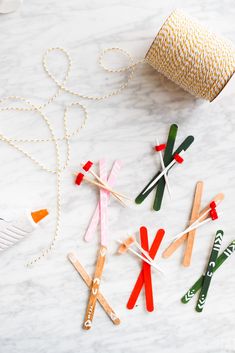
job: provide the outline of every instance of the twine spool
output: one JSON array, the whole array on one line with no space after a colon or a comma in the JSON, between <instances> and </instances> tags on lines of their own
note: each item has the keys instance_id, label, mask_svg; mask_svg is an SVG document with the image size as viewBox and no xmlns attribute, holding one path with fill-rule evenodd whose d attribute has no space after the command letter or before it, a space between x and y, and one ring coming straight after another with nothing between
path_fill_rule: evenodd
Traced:
<instances>
[{"instance_id":1,"label":"twine spool","mask_svg":"<svg viewBox=\"0 0 235 353\"><path fill-rule=\"evenodd\" d=\"M175 10L167 19L157 34L145 57L145 61L158 71L194 96L208 100L213 101L217 96L221 92L232 76L235 70L235 48L231 42L210 32L204 27L188 17L180 10Z\"/></svg>"}]
</instances>

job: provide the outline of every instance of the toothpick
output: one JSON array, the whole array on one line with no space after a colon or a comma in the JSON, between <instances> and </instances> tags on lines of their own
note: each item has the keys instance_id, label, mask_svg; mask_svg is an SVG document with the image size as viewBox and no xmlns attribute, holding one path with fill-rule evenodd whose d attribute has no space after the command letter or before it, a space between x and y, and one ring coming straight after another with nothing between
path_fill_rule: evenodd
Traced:
<instances>
[{"instance_id":1,"label":"toothpick","mask_svg":"<svg viewBox=\"0 0 235 353\"><path fill-rule=\"evenodd\" d=\"M162 273L164 273L162 269L157 265L155 264L153 260L149 261L148 259L137 252L133 249L133 248L129 247L126 249L131 252L144 261L155 268L158 271ZM118 243L122 244L124 243L120 240L117 240Z\"/></svg>"},{"instance_id":2,"label":"toothpick","mask_svg":"<svg viewBox=\"0 0 235 353\"><path fill-rule=\"evenodd\" d=\"M169 179L167 174L164 174L164 177L166 184L169 196L170 196L170 199L172 199L172 196L170 188ZM162 169L163 171L166 167L164 163L162 152L162 151L157 152L159 153L159 157ZM159 141L157 137L156 136L156 141L157 145L159 145Z\"/></svg>"},{"instance_id":3,"label":"toothpick","mask_svg":"<svg viewBox=\"0 0 235 353\"><path fill-rule=\"evenodd\" d=\"M163 171L151 182L145 190L143 194L147 193L149 189L151 189L153 185L155 185L161 178L163 176L171 169L176 162L177 164L177 162L174 158ZM182 157L182 155L183 155L185 151L182 151L178 156Z\"/></svg>"},{"instance_id":4,"label":"toothpick","mask_svg":"<svg viewBox=\"0 0 235 353\"><path fill-rule=\"evenodd\" d=\"M114 190L110 188L110 185L96 174L92 169L89 169L88 172L92 174L99 182L101 184L104 186L105 186L106 190L107 190L116 195L122 198L124 198L130 201L131 201L131 199L125 195ZM81 163L81 166L85 165L83 164L85 163Z\"/></svg>"},{"instance_id":5,"label":"toothpick","mask_svg":"<svg viewBox=\"0 0 235 353\"><path fill-rule=\"evenodd\" d=\"M84 175L84 180L89 183L99 187L100 188L101 188L110 192L123 206L127 207L127 205L120 197L115 194L115 190L114 192L110 187L106 187L106 186L93 180L88 178L85 176Z\"/></svg>"}]
</instances>

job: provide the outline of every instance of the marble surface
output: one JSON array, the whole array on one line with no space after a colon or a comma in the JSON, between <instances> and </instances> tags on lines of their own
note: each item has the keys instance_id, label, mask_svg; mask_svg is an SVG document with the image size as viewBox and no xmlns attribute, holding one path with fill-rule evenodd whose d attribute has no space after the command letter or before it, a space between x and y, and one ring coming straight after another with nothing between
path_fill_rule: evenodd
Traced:
<instances>
[{"instance_id":1,"label":"marble surface","mask_svg":"<svg viewBox=\"0 0 235 353\"><path fill-rule=\"evenodd\" d=\"M54 253L30 269L24 265L51 241L55 224L55 177L43 172L14 149L1 142L0 208L5 211L48 207L50 214L31 237L0 256L0 352L5 353L37 353L150 352L157 351L162 353L185 352L215 353L235 352L234 323L235 257L231 258L214 277L204 312L200 315L194 311L195 299L187 305L180 304L180 298L205 268L215 232L219 227L225 230L223 248L235 237L234 216L235 180L234 175L235 103L235 89L229 88L212 104L194 98L162 77L146 64L138 68L128 88L121 95L99 102L82 100L89 112L89 122L78 138L72 139L71 164L63 174L62 191L62 221L60 235ZM143 57L160 25L175 7L181 8L211 28L233 40L235 36L235 5L233 0L146 1L142 0L58 1L25 0L17 12L0 16L0 96L21 95L37 103L42 103L55 92L55 86L43 71L41 64L42 53L49 47L61 46L69 50L74 62L70 86L86 94L102 94L118 86L124 76L105 74L97 65L97 56L102 48L118 46L130 51L136 59ZM151 148L157 134L164 142L170 123L179 124L178 142L191 133L196 138L181 169L172 171L170 179L173 193L172 201L165 195L163 209L157 213L151 210L152 196L139 206L133 204L125 210L114 199L109 204L109 218L110 250L102 284L102 291L119 314L123 323L116 328L98 305L93 327L88 333L81 329L89 291L65 257L73 248L89 274L93 275L98 244L98 231L94 243L84 243L83 236L98 199L96 189L84 185L79 189L74 188L72 175L81 161L87 158L94 160L106 157L110 167L114 159L120 159L124 162L117 184L118 189L134 198L160 165ZM151 241L158 227L166 228L166 234L158 255L158 261L168 274L163 278L154 272L153 277L154 296L156 309L151 315L145 311L143 293L134 311L128 311L125 306L140 268L140 261L129 255L117 256L115 239L123 238L130 232L137 232L140 225L148 226ZM225 200L221 206L222 215L217 223L206 226L198 232L191 268L185 269L180 265L183 249L167 260L161 259L161 253L169 243L171 236L185 227L189 216L195 184L199 179L205 182L203 206L218 192L225 192ZM48 132L36 113L0 113L0 131L8 136L27 137L48 137ZM45 110L58 136L62 136L63 106L79 98L63 93L54 104ZM27 145L23 146L50 167L56 162L52 144L43 143L35 146ZM69 127L71 131L79 126L82 116L81 112L75 109L69 113ZM63 73L65 63L60 56L54 56L49 66L59 74ZM115 62L124 62L122 57Z\"/></svg>"}]
</instances>

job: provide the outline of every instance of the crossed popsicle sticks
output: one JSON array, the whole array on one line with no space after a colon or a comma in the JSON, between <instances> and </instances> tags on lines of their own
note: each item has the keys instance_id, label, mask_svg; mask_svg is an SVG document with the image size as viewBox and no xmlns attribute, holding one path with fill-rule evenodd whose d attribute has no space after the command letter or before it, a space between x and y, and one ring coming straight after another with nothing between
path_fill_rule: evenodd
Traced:
<instances>
[{"instance_id":1,"label":"crossed popsicle sticks","mask_svg":"<svg viewBox=\"0 0 235 353\"><path fill-rule=\"evenodd\" d=\"M198 181L196 185L191 215L189 222L189 226L185 230L174 236L171 243L165 250L162 255L163 257L167 258L173 254L185 241L186 245L182 263L184 267L190 266L191 262L196 233L196 230L200 227L212 221L218 220L217 206L221 203L224 198L224 194L222 193L217 194L204 209L200 210L203 191L204 185L202 181Z\"/></svg>"},{"instance_id":2,"label":"crossed popsicle sticks","mask_svg":"<svg viewBox=\"0 0 235 353\"><path fill-rule=\"evenodd\" d=\"M170 169L174 166L176 162L182 163L182 155L190 146L194 140L194 136L188 136L178 147L175 151L173 151L177 134L178 128L177 124L173 124L170 128L168 136L167 143L165 144L159 145L155 148L160 154L164 149L164 157L162 158L161 165L164 169L156 174L144 188L138 196L136 197L135 202L138 204L142 203L153 190L156 189L155 197L153 207L153 209L157 211L160 210L163 198L165 188L166 184L166 177ZM169 190L169 182L168 184L168 192ZM179 156L181 158L176 158Z\"/></svg>"},{"instance_id":3,"label":"crossed popsicle sticks","mask_svg":"<svg viewBox=\"0 0 235 353\"><path fill-rule=\"evenodd\" d=\"M71 251L67 256L69 260L84 281L86 283L87 287L91 289L93 281L79 261L75 253ZM99 291L97 295L97 299L104 310L111 320L115 325L119 325L120 324L120 320L119 318L106 299L100 291Z\"/></svg>"},{"instance_id":4,"label":"crossed popsicle sticks","mask_svg":"<svg viewBox=\"0 0 235 353\"><path fill-rule=\"evenodd\" d=\"M205 304L212 278L214 274L219 268L235 251L235 240L232 241L227 248L223 251L221 255L218 256L219 251L222 243L223 235L224 234L222 230L218 230L215 237L207 267L205 272L193 285L181 299L181 303L187 304L200 289L200 293L197 302L195 310L200 313L203 309Z\"/></svg>"},{"instance_id":5,"label":"crossed popsicle sticks","mask_svg":"<svg viewBox=\"0 0 235 353\"><path fill-rule=\"evenodd\" d=\"M154 309L154 305L152 283L151 266L159 248L165 233L163 229L158 230L152 244L149 249L148 234L147 228L142 226L140 229L140 235L142 255L143 256L142 261L142 268L136 282L128 301L127 306L128 309L133 309L136 303L141 291L144 286L145 290L145 295L146 307L147 311L152 312ZM124 252L125 247L129 249L132 243L133 242L129 240L128 242L124 242L121 246L123 248L121 252Z\"/></svg>"}]
</instances>

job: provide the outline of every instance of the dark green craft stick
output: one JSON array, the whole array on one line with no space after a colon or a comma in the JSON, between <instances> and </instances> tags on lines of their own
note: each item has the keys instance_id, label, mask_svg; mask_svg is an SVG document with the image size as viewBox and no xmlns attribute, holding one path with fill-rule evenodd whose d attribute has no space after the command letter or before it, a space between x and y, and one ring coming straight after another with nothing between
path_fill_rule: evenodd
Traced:
<instances>
[{"instance_id":1,"label":"dark green craft stick","mask_svg":"<svg viewBox=\"0 0 235 353\"><path fill-rule=\"evenodd\" d=\"M158 183L154 201L153 209L156 211L159 211L161 207L162 201L166 183L165 182L165 178L161 178ZM167 159L166 157L167 163L165 160L165 153L164 156L164 165L167 166L172 160L174 155L177 154L181 153L183 150L186 151L194 141L194 137L192 136L188 136L183 142L176 150L175 152L170 155L167 155Z\"/></svg>"},{"instance_id":2,"label":"dark green craft stick","mask_svg":"<svg viewBox=\"0 0 235 353\"><path fill-rule=\"evenodd\" d=\"M217 259L216 262L215 267L214 267L212 272L214 273L224 262L229 257L230 257L235 250L235 240L233 240L230 244ZM204 278L204 275L202 275L194 284L182 298L181 297L181 302L185 304L189 302L196 293L202 286Z\"/></svg>"},{"instance_id":3,"label":"dark green craft stick","mask_svg":"<svg viewBox=\"0 0 235 353\"><path fill-rule=\"evenodd\" d=\"M202 286L198 300L196 307L196 311L201 313L204 307L209 288L212 279L213 273L213 269L215 266L218 255L218 253L220 249L223 237L223 233L224 234L222 230L217 230L216 234L212 249L208 263L203 282Z\"/></svg>"},{"instance_id":4,"label":"dark green craft stick","mask_svg":"<svg viewBox=\"0 0 235 353\"><path fill-rule=\"evenodd\" d=\"M177 135L178 127L176 124L171 124L169 132L166 147L164 155L164 165L166 166L170 163L172 159L172 155L175 141ZM142 203L145 199L151 192L156 186L157 185L153 185L145 194L145 191L148 187L158 176L161 172L160 170L150 181L136 198L135 201L138 204ZM165 178L164 177L159 180L160 181Z\"/></svg>"}]
</instances>

